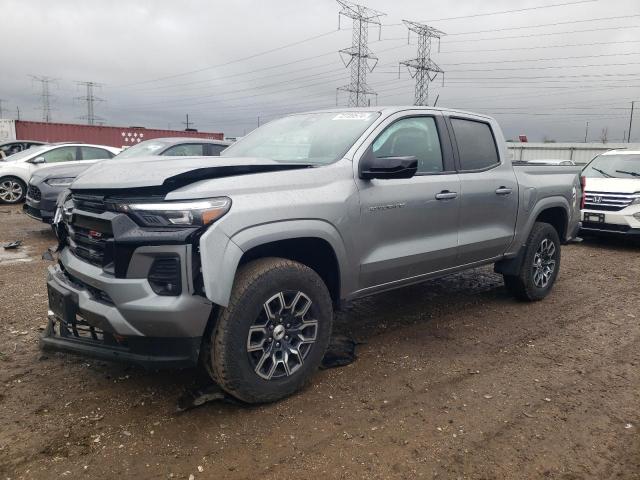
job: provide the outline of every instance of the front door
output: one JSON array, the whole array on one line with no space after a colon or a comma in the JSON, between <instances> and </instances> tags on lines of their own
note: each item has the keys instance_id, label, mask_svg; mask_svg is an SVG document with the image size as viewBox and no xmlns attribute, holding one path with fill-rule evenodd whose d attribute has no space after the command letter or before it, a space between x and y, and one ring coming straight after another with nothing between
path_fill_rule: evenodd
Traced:
<instances>
[{"instance_id":1,"label":"front door","mask_svg":"<svg viewBox=\"0 0 640 480\"><path fill-rule=\"evenodd\" d=\"M360 289L373 289L455 266L458 241L458 221L460 202L460 182L454 167L451 145L443 118L438 112L426 114L397 114L379 127L370 146L375 157L415 156L418 160L418 173L411 179L390 179L356 180L360 193L361 215L358 239L361 265L360 278Z\"/></svg>"}]
</instances>

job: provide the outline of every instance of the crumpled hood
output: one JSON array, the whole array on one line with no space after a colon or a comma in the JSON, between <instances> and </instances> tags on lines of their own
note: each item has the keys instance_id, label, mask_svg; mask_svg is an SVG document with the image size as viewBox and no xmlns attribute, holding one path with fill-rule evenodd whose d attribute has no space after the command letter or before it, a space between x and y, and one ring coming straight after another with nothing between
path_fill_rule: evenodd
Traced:
<instances>
[{"instance_id":1,"label":"crumpled hood","mask_svg":"<svg viewBox=\"0 0 640 480\"><path fill-rule=\"evenodd\" d=\"M308 168L311 164L297 163L281 163L262 158L204 157L182 157L150 156L127 159L115 159L102 161L92 166L80 174L72 185L72 190L99 189L124 189L154 187L164 187L168 191L200 180L274 171Z\"/></svg>"},{"instance_id":2,"label":"crumpled hood","mask_svg":"<svg viewBox=\"0 0 640 480\"><path fill-rule=\"evenodd\" d=\"M57 165L47 166L40 168L34 172L31 178L31 183L41 182L46 179L51 178L75 177L85 170L93 165L93 163L89 164L77 164L67 165L63 164Z\"/></svg>"},{"instance_id":3,"label":"crumpled hood","mask_svg":"<svg viewBox=\"0 0 640 480\"><path fill-rule=\"evenodd\" d=\"M592 192L601 192L625 194L630 194L640 192L640 178L604 178L586 177L586 190Z\"/></svg>"}]
</instances>

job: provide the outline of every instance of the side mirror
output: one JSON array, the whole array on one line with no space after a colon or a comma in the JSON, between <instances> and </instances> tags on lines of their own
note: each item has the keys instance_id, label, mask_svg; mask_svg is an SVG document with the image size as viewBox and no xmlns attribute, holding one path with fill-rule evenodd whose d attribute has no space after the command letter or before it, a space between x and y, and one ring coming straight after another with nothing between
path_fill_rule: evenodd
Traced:
<instances>
[{"instance_id":1,"label":"side mirror","mask_svg":"<svg viewBox=\"0 0 640 480\"><path fill-rule=\"evenodd\" d=\"M30 163L35 164L41 164L46 163L46 161L44 157L36 157L30 161Z\"/></svg>"},{"instance_id":2,"label":"side mirror","mask_svg":"<svg viewBox=\"0 0 640 480\"><path fill-rule=\"evenodd\" d=\"M379 158L374 156L372 149L370 147L360 160L359 167L359 177L364 180L377 179L406 179L411 178L417 173L418 163L416 156L386 157Z\"/></svg>"}]
</instances>

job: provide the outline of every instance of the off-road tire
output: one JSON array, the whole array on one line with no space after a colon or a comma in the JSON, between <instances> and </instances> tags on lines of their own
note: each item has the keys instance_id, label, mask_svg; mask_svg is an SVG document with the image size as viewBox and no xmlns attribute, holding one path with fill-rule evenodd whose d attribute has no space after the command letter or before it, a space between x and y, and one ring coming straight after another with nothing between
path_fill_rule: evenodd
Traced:
<instances>
[{"instance_id":1,"label":"off-road tire","mask_svg":"<svg viewBox=\"0 0 640 480\"><path fill-rule=\"evenodd\" d=\"M25 183L20 178L13 176L5 176L0 178L0 185L6 182L12 182L19 185L21 189L21 193L19 197L15 199L11 200L4 199L0 198L0 204L4 203L5 204L17 204L21 202L25 199L27 192L27 187Z\"/></svg>"},{"instance_id":2,"label":"off-road tire","mask_svg":"<svg viewBox=\"0 0 640 480\"><path fill-rule=\"evenodd\" d=\"M228 393L240 400L249 403L273 402L288 396L301 389L320 365L330 340L333 314L332 301L326 285L315 271L300 263L280 258L263 258L248 263L240 268L236 276L228 307L219 310L214 328L211 333L210 350L203 356L208 371L216 382ZM318 322L316 338L300 367L288 376L266 380L257 374L250 360L247 345L249 329L260 314L264 303L272 296L284 290L294 290L302 292L312 301L314 317Z\"/></svg>"},{"instance_id":3,"label":"off-road tire","mask_svg":"<svg viewBox=\"0 0 640 480\"><path fill-rule=\"evenodd\" d=\"M531 231L526 244L523 258L518 275L504 275L504 283L509 293L519 300L524 301L537 301L546 297L551 291L559 273L561 256L560 249L560 241L559 236L555 228L550 224L542 222L536 222ZM539 247L544 239L552 241L555 246L555 268L549 279L547 284L543 287L537 286L534 281L534 258Z\"/></svg>"}]
</instances>

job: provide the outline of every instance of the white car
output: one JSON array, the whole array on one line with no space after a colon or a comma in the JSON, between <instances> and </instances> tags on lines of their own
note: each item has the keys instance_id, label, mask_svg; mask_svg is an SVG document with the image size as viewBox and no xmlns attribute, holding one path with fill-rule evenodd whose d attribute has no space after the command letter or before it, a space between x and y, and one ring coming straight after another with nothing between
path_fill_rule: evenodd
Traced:
<instances>
[{"instance_id":1,"label":"white car","mask_svg":"<svg viewBox=\"0 0 640 480\"><path fill-rule=\"evenodd\" d=\"M582 234L609 234L640 235L640 151L614 150L597 156L584 168L582 174L585 178L585 190L584 207L582 211Z\"/></svg>"},{"instance_id":2,"label":"white car","mask_svg":"<svg viewBox=\"0 0 640 480\"><path fill-rule=\"evenodd\" d=\"M119 153L121 149L108 146L77 143L57 143L33 147L10 156L4 161L0 161L0 202L14 204L23 201L27 192L27 186L32 174L37 170L52 164L58 164L62 162L70 164L85 162L94 162L99 160L111 158Z\"/></svg>"}]
</instances>

